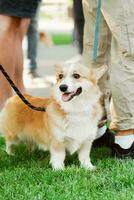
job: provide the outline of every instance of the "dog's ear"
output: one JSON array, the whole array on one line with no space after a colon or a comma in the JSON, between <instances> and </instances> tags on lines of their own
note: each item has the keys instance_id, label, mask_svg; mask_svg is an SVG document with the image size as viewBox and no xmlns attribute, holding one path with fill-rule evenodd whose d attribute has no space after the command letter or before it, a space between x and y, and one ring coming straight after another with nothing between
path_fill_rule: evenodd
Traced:
<instances>
[{"instance_id":1,"label":"dog's ear","mask_svg":"<svg viewBox=\"0 0 134 200\"><path fill-rule=\"evenodd\" d=\"M62 68L60 64L55 64L55 71L56 75L60 74L62 70Z\"/></svg>"},{"instance_id":2,"label":"dog's ear","mask_svg":"<svg viewBox=\"0 0 134 200\"><path fill-rule=\"evenodd\" d=\"M97 79L94 72L90 67L89 69L89 79L92 83L96 85L98 80Z\"/></svg>"},{"instance_id":3,"label":"dog's ear","mask_svg":"<svg viewBox=\"0 0 134 200\"><path fill-rule=\"evenodd\" d=\"M62 68L61 65L57 64L55 65L55 69L56 79L58 83L59 78L59 74L63 73L62 72Z\"/></svg>"},{"instance_id":4,"label":"dog's ear","mask_svg":"<svg viewBox=\"0 0 134 200\"><path fill-rule=\"evenodd\" d=\"M104 65L98 68L93 68L93 72L96 78L97 82L98 82L101 77L108 71L108 66L106 65Z\"/></svg>"}]
</instances>

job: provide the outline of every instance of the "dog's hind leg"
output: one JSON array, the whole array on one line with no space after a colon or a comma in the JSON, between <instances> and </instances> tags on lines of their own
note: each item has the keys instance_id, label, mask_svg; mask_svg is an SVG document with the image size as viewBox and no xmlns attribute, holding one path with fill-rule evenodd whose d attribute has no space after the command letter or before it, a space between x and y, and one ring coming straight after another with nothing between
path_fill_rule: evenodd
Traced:
<instances>
[{"instance_id":1,"label":"dog's hind leg","mask_svg":"<svg viewBox=\"0 0 134 200\"><path fill-rule=\"evenodd\" d=\"M19 142L15 134L14 135L11 131L7 131L5 135L6 137L5 136L6 144L6 151L8 155L14 155L13 150L13 146L18 144Z\"/></svg>"},{"instance_id":2,"label":"dog's hind leg","mask_svg":"<svg viewBox=\"0 0 134 200\"><path fill-rule=\"evenodd\" d=\"M13 143L8 141L6 143L6 151L8 155L14 155L13 150L12 146L13 148Z\"/></svg>"},{"instance_id":3,"label":"dog's hind leg","mask_svg":"<svg viewBox=\"0 0 134 200\"><path fill-rule=\"evenodd\" d=\"M95 166L93 166L90 160L90 150L91 152L92 141L85 141L82 145L80 149L79 150L78 155L81 166L82 167L83 167L90 170L94 170L95 168Z\"/></svg>"},{"instance_id":4,"label":"dog's hind leg","mask_svg":"<svg viewBox=\"0 0 134 200\"><path fill-rule=\"evenodd\" d=\"M52 143L50 149L51 157L50 162L52 166L53 169L56 170L62 170L64 168L65 152L65 148L63 144L56 142L58 143L53 142L55 143Z\"/></svg>"}]
</instances>

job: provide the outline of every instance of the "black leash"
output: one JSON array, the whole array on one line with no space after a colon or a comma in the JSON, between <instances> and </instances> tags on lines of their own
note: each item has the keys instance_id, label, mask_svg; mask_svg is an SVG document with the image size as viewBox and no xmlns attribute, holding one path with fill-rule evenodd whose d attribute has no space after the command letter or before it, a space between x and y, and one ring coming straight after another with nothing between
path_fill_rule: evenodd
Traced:
<instances>
[{"instance_id":1,"label":"black leash","mask_svg":"<svg viewBox=\"0 0 134 200\"><path fill-rule=\"evenodd\" d=\"M2 66L3 65L0 65L0 69L3 74L11 86L20 98L27 106L34 110L39 111L46 111L46 108L44 107L36 107L29 102L22 94L11 79L7 73Z\"/></svg>"}]
</instances>

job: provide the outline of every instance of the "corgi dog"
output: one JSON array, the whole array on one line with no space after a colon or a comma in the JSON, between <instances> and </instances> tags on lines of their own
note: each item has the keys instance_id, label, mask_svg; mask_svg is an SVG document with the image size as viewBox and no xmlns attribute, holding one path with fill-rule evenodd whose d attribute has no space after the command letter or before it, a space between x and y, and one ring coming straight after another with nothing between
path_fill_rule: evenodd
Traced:
<instances>
[{"instance_id":1,"label":"corgi dog","mask_svg":"<svg viewBox=\"0 0 134 200\"><path fill-rule=\"evenodd\" d=\"M92 170L94 167L90 160L90 152L92 144L96 136L98 122L102 115L102 109L99 101L101 93L97 85L97 82L93 73L92 70L86 67L79 63L66 63L61 66L56 66L56 82L52 89L52 96L49 98L38 98L27 95L24 96L29 102L35 106L46 107L46 112L41 112L33 110L23 103L21 99L17 96L11 97L6 103L1 113L1 130L5 137L6 143L6 151L9 155L13 153L12 147L22 142L27 143L34 144L40 149L45 150L43 151L50 150L50 161L52 168L57 170L64 168L64 162L67 150L71 154L78 152L78 158L82 167Z\"/></svg>"}]
</instances>

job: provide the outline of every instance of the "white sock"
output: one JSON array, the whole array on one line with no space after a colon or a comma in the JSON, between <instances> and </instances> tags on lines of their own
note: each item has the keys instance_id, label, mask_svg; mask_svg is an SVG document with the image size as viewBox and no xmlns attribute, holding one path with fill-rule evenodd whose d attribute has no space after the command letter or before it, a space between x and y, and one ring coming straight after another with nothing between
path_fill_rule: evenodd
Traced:
<instances>
[{"instance_id":1,"label":"white sock","mask_svg":"<svg viewBox=\"0 0 134 200\"><path fill-rule=\"evenodd\" d=\"M120 136L115 136L115 143L121 145L119 146L123 148L126 149L130 148L132 144L134 141L134 134L130 134L132 135Z\"/></svg>"},{"instance_id":2,"label":"white sock","mask_svg":"<svg viewBox=\"0 0 134 200\"><path fill-rule=\"evenodd\" d=\"M100 129L99 127L96 135L96 139L97 139L104 135L106 131L107 127L106 125L102 126Z\"/></svg>"}]
</instances>

